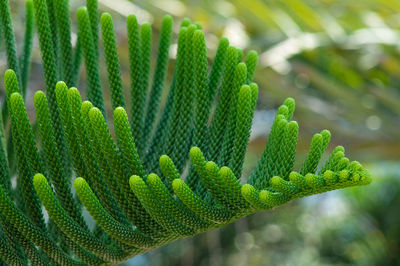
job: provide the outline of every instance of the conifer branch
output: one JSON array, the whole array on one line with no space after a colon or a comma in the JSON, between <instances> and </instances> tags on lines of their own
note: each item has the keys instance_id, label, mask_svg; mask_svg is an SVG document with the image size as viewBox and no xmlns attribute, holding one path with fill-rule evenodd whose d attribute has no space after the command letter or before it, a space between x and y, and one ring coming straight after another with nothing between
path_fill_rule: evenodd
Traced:
<instances>
[{"instance_id":1,"label":"conifer branch","mask_svg":"<svg viewBox=\"0 0 400 266\"><path fill-rule=\"evenodd\" d=\"M359 163L348 159L342 146L336 147L322 167L318 167L330 140L330 131L324 130L313 136L308 154L299 170L294 169L299 126L292 118L295 110L295 101L290 97L278 108L265 150L247 181L241 176L258 95L258 86L253 81L258 59L256 51L245 52L230 45L226 38L221 39L209 74L206 40L200 25L187 19L182 20L178 36L178 48L173 78L168 93L166 105L162 108L160 101L165 88L173 21L170 16L163 17L154 76L150 79L152 28L147 22L139 26L135 15L128 16L127 23L131 91L130 103L126 105L112 17L106 12L99 19L97 1L91 0L77 11L78 33L78 45L72 49L68 0L34 0L26 4L27 21L23 53L18 66L13 29L7 0L0 0L1 25L4 33L9 70L5 71L6 102L9 113L4 112L3 122L10 123L12 142L3 141L8 133L1 126L0 159L0 260L13 265L106 265L119 263L173 241L224 226L248 215L282 205L292 200L336 189L369 184L372 176ZM40 91L35 93L34 104L41 145L37 145L22 96L28 80L34 18L33 10L35 15L47 93ZM113 116L107 122L99 70L99 21L112 100ZM88 100L83 99L77 88L81 55L85 61ZM13 189L10 178L15 174L9 164L7 150L15 151L17 166L17 187ZM91 231L82 213L82 207L86 209L95 221L95 229ZM42 203L50 217L45 221L42 210ZM79 201L73 196L72 181ZM131 106L129 118L126 107Z\"/></svg>"},{"instance_id":2,"label":"conifer branch","mask_svg":"<svg viewBox=\"0 0 400 266\"><path fill-rule=\"evenodd\" d=\"M75 86L74 77L73 78L74 71L74 67L73 60L71 60L73 52L72 50L71 35L70 25L69 6L69 0L58 0L56 1L52 1L54 6L56 27L58 36L58 45L60 48L60 54L61 76L61 80L64 80L68 86Z\"/></svg>"},{"instance_id":3,"label":"conifer branch","mask_svg":"<svg viewBox=\"0 0 400 266\"><path fill-rule=\"evenodd\" d=\"M118 107L125 107L125 102L123 94L123 87L121 77L120 63L119 62L116 42L115 39L114 28L112 19L111 15L107 13L103 13L100 20L100 26L101 24L103 43L105 56L109 81L110 85L112 106L112 110Z\"/></svg>"},{"instance_id":4,"label":"conifer branch","mask_svg":"<svg viewBox=\"0 0 400 266\"><path fill-rule=\"evenodd\" d=\"M26 90L29 78L30 72L31 57L33 41L34 33L34 15L33 2L30 0L25 3L26 12L25 16L26 20L24 40L23 51L20 57L21 78L22 94L25 98Z\"/></svg>"},{"instance_id":5,"label":"conifer branch","mask_svg":"<svg viewBox=\"0 0 400 266\"><path fill-rule=\"evenodd\" d=\"M172 22L172 17L167 15L163 19L161 28L157 59L155 72L154 73L153 82L146 111L146 115L145 119L144 130L147 133L143 138L141 142L146 143L149 139L153 130L154 125L157 113L160 103L162 90L164 86L164 83L168 64L170 43L171 42L173 21Z\"/></svg>"},{"instance_id":6,"label":"conifer branch","mask_svg":"<svg viewBox=\"0 0 400 266\"><path fill-rule=\"evenodd\" d=\"M105 110L102 89L101 91L101 86L99 70L98 65L98 53L97 42L93 33L93 32L97 32L97 27L95 31L91 26L91 23L89 19L89 15L88 10L84 7L82 7L77 10L78 32L78 39L81 44L80 46L82 49L87 75L87 96L88 100L92 102L94 106L100 109L105 116Z\"/></svg>"}]
</instances>

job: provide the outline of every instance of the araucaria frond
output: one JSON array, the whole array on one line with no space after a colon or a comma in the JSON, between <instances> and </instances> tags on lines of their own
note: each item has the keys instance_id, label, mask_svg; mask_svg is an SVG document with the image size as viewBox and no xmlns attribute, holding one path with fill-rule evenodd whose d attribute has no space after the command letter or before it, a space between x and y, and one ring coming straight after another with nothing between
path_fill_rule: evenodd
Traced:
<instances>
[{"instance_id":1,"label":"araucaria frond","mask_svg":"<svg viewBox=\"0 0 400 266\"><path fill-rule=\"evenodd\" d=\"M173 22L171 16L165 16L162 22L156 64L152 80L150 76L152 30L148 22L140 25L133 14L127 17L127 32L129 45L130 85L130 104L124 99L123 86L112 17L109 13L98 14L96 0L88 0L87 6L77 9L78 43L74 46L71 42L69 7L68 0L49 1L41 0L27 1L27 20L25 44L19 65L8 0L0 0L1 23L9 67L4 76L6 94L0 127L0 260L11 265L91 265L115 264L175 240L223 226L248 215L284 204L291 200L344 187L370 184L370 174L357 162L352 162L344 156L344 147L336 147L326 163L318 170L321 158L330 141L330 133L326 130L313 136L309 153L299 171L293 170L299 126L292 118L295 107L294 99L289 98L278 109L264 153L247 181L242 179L242 170L258 93L258 85L252 81L259 57L255 51L249 51L243 60L243 51L230 45L226 38L221 38L212 67L209 71L205 36L199 24L186 19L182 20L177 37L178 46L171 86L166 80L170 48L173 37ZM34 17L42 56L46 93L39 91L34 96L36 127L31 126L24 104L24 97L28 80ZM99 69L99 39L103 46L113 111L108 117L105 107ZM80 92L74 87L77 83L82 60L86 71L86 101L82 100ZM91 230L81 213L85 207L96 222L95 230ZM164 89L168 92L165 107L160 103ZM39 132L40 150L36 144L35 129ZM16 174L16 189L11 186L11 178ZM48 221L43 217L42 204L49 215ZM73 196L72 182L78 197Z\"/></svg>"}]
</instances>

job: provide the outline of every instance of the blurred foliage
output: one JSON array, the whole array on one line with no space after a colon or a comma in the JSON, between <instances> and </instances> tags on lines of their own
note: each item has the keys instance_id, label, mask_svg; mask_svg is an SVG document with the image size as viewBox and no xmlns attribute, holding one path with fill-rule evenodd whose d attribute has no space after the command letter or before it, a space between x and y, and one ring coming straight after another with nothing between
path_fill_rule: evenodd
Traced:
<instances>
[{"instance_id":1,"label":"blurred foliage","mask_svg":"<svg viewBox=\"0 0 400 266\"><path fill-rule=\"evenodd\" d=\"M169 13L177 19L188 17L203 24L211 56L216 47L218 38L226 35L234 46L257 50L260 54L260 63L254 79L260 86L258 109L261 115L273 117L273 112L262 112L276 108L288 96L295 98L297 103L296 119L302 121L301 138L307 143L299 143L299 153L304 153L313 133L327 127L334 135L333 144L341 143L351 152L350 156L362 162L374 162L370 165L375 181L366 189L348 189L342 192L333 192L306 200L296 201L271 213L261 213L240 221L225 228L175 243L134 259L131 263L137 265L354 265L400 265L400 235L399 231L400 171L400 2L396 0L347 1L343 0L234 0L230 1L212 0L134 0L99 0L102 9L112 13L115 20L123 75L128 75L127 67L128 61L124 23L127 14L135 13L141 21L150 21L156 27L154 36L158 36L157 29L161 24L162 15ZM268 122L259 123L255 120L254 128L263 127L264 135L254 137L248 151L245 169L252 169L262 151L265 141L265 127L269 127ZM23 0L11 1L13 14L21 14ZM33 78L40 69L39 56L34 54ZM43 87L40 78L31 82L31 92ZM15 23L16 32L23 33L23 23ZM71 0L72 10L84 0ZM4 54L1 54L0 67L4 67Z\"/></svg>"}]
</instances>

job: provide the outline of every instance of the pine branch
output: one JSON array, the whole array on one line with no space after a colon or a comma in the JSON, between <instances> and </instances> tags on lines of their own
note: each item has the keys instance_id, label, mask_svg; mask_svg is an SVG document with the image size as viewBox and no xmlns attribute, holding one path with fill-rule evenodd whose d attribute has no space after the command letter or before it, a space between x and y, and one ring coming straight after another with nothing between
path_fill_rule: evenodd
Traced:
<instances>
[{"instance_id":1,"label":"pine branch","mask_svg":"<svg viewBox=\"0 0 400 266\"><path fill-rule=\"evenodd\" d=\"M9 4L8 0L0 0L0 13L2 29L4 36L8 68L14 70L16 74L19 82L20 80L20 69L18 61L16 46L15 38L12 21Z\"/></svg>"},{"instance_id":2,"label":"pine branch","mask_svg":"<svg viewBox=\"0 0 400 266\"><path fill-rule=\"evenodd\" d=\"M112 19L111 15L107 13L103 13L101 17L100 21L102 32L103 43L106 62L109 82L110 84L111 95L112 109L119 107L125 107L125 102L123 94L123 87L121 77L120 63L118 58L117 47L115 39L114 28Z\"/></svg>"},{"instance_id":3,"label":"pine branch","mask_svg":"<svg viewBox=\"0 0 400 266\"><path fill-rule=\"evenodd\" d=\"M165 107L162 111L160 119L156 127L155 133L152 137L148 150L144 157L145 168L150 171L156 171L159 157L167 151L169 137L170 139L170 128L172 124L172 112L175 108L176 88L176 79L178 66L177 65L181 53L178 53L172 83L169 89L167 100ZM190 24L190 20L184 19L181 24L181 29L185 28ZM178 47L183 47L186 39L182 37L178 39Z\"/></svg>"},{"instance_id":4,"label":"pine branch","mask_svg":"<svg viewBox=\"0 0 400 266\"><path fill-rule=\"evenodd\" d=\"M6 52L7 58L7 65L9 69L13 69L17 74L18 80L20 80L20 71L17 56L15 37L13 29L12 21L9 4L8 0L0 0L0 19L1 19L0 23L3 36L5 43ZM6 101L2 108L2 115L3 123L7 123L8 114L7 103Z\"/></svg>"},{"instance_id":5,"label":"pine branch","mask_svg":"<svg viewBox=\"0 0 400 266\"><path fill-rule=\"evenodd\" d=\"M53 2L55 14L56 27L58 37L58 46L60 50L61 80L64 80L68 86L74 86L75 84L73 77L74 71L74 67L72 59L71 61L72 55L71 30L70 29L69 6L69 0L58 0Z\"/></svg>"},{"instance_id":6,"label":"pine branch","mask_svg":"<svg viewBox=\"0 0 400 266\"><path fill-rule=\"evenodd\" d=\"M78 29L78 38L81 44L80 46L82 49L87 75L87 96L88 100L92 102L94 106L100 109L105 116L105 109L104 105L103 94L101 90L101 86L99 70L98 65L98 54L97 41L94 36L92 30L89 18L88 10L84 7L78 9L77 13Z\"/></svg>"},{"instance_id":7,"label":"pine branch","mask_svg":"<svg viewBox=\"0 0 400 266\"><path fill-rule=\"evenodd\" d=\"M31 57L33 41L34 33L34 15L33 2L29 0L25 4L26 12L25 16L26 20L24 40L23 51L20 57L21 79L22 93L25 98L26 90L29 78L30 72Z\"/></svg>"},{"instance_id":8,"label":"pine branch","mask_svg":"<svg viewBox=\"0 0 400 266\"><path fill-rule=\"evenodd\" d=\"M50 31L49 31L52 41L52 47L55 61L57 65L57 79L60 79L62 75L62 66L60 58L59 49L59 35L58 33L56 16L57 16L55 9L56 9L54 5L54 0L45 0L46 3L40 2L42 6L43 10L47 10L44 12L47 13L48 23Z\"/></svg>"},{"instance_id":9,"label":"pine branch","mask_svg":"<svg viewBox=\"0 0 400 266\"><path fill-rule=\"evenodd\" d=\"M161 28L160 37L156 67L154 74L152 88L151 87L150 97L148 102L147 109L143 131L144 136L139 140L143 143L147 143L152 134L158 108L159 109L161 98L161 94L164 84L168 63L169 51L171 39L173 22L171 16L165 16L163 19Z\"/></svg>"},{"instance_id":10,"label":"pine branch","mask_svg":"<svg viewBox=\"0 0 400 266\"><path fill-rule=\"evenodd\" d=\"M258 85L252 82L258 59L256 51L250 51L246 54L240 49L230 46L226 38L221 39L209 74L206 41L200 25L187 19L182 21L178 36L178 49L174 72L165 107L159 105L165 86L172 32L172 19L169 15L163 18L156 67L150 81L152 30L148 22L139 26L134 14L127 18L131 87L130 120L125 109L121 72L111 14L104 13L100 20L102 38L112 99L113 119L107 123L99 71L98 20L97 0L91 0L77 11L78 29L78 45L72 50L68 0L34 0L26 4L27 25L20 74L16 58L15 43L8 2L0 0L1 23L4 33L9 68L16 67L5 72L6 101L9 111L3 122L9 119L13 146L4 141L5 132L2 127L0 149L0 262L16 265L106 265L119 263L173 241L224 226L248 215L282 205L292 200L336 189L369 184L372 176L357 162L346 159L343 146L336 147L325 164L317 169L330 140L330 133L326 130L313 136L308 154L299 170L294 169L299 126L292 118L295 108L295 101L289 98L279 107L264 152L246 183L242 178L242 170L258 95ZM34 10L35 14L47 92L35 92L34 103L40 138L39 151L21 93L28 81ZM82 100L80 92L71 85L78 83L81 56L83 56L86 73L88 101ZM14 190L11 185L12 170L8 163L6 150L14 150L17 161L17 186ZM82 213L83 206L95 220L95 229L91 232ZM49 221L45 222L41 203L49 214ZM73 196L71 180L79 200ZM57 82L61 76L66 82Z\"/></svg>"},{"instance_id":11,"label":"pine branch","mask_svg":"<svg viewBox=\"0 0 400 266\"><path fill-rule=\"evenodd\" d=\"M98 57L99 53L98 43L99 37L98 30L99 20L98 1L96 0L87 0L86 3L87 12L88 14L90 27L92 35L93 43L93 49L96 53L96 57Z\"/></svg>"},{"instance_id":12,"label":"pine branch","mask_svg":"<svg viewBox=\"0 0 400 266\"><path fill-rule=\"evenodd\" d=\"M47 96L50 103L50 112L52 121L55 131L57 146L63 158L63 166L68 173L70 167L70 163L65 146L65 142L64 133L61 126L57 102L56 103L55 88L58 78L58 70L56 56L53 41L54 34L53 36L51 33L50 25L47 7L44 0L33 0L34 9L35 11L36 25L38 33L40 49L42 57Z\"/></svg>"}]
</instances>

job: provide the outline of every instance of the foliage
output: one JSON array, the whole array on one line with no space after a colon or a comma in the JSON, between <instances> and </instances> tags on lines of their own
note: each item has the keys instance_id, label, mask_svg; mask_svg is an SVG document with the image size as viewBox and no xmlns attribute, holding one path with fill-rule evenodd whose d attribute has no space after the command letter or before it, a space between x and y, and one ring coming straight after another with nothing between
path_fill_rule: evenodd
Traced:
<instances>
[{"instance_id":1,"label":"foliage","mask_svg":"<svg viewBox=\"0 0 400 266\"><path fill-rule=\"evenodd\" d=\"M71 265L115 264L170 242L226 225L248 215L284 204L293 199L345 187L368 184L371 180L369 173L357 162L351 162L345 157L343 147L337 146L323 167L317 171L317 167L330 140L330 133L326 129L313 137L308 155L299 171L293 171L298 134L298 124L292 120L296 102L289 97L278 110L264 153L247 183L240 182L243 163L258 93L258 86L252 82L258 59L257 53L251 50L243 60L243 51L233 46L224 37L220 40L214 63L209 74L205 38L200 25L184 18L180 26L174 75L165 107L161 108L161 94L164 89L172 34L172 18L165 15L161 29L157 63L148 94L152 32L149 23L139 25L135 16L131 14L127 20L131 85L131 110L130 121L126 110L112 18L107 12L98 17L97 1L90 0L76 12L78 25L78 45L72 47L67 0L53 1L35 0L27 2L27 28L26 43L21 62L29 62L33 23L32 14L34 10L47 93L36 91L34 99L36 122L40 137L40 151L36 145L35 132L29 121L24 102L24 88L29 72L19 68L8 1L0 0L0 8L9 69L5 72L6 102L3 106L4 124L9 117L11 133L7 141L0 141L1 178L0 197L0 211L1 233L0 258L7 264L25 265L29 261L36 265L62 264ZM111 94L112 118L106 114L99 71L98 25L99 21ZM78 81L81 58L85 66L87 85L86 92L88 101L83 101L78 90L74 87ZM81 203L96 221L95 229L91 230L82 215ZM17 184L15 189L10 185L16 160ZM45 207L50 219L45 220L40 204ZM70 184L72 180L79 200L74 197ZM116 142L110 130L112 119Z\"/></svg>"}]
</instances>

